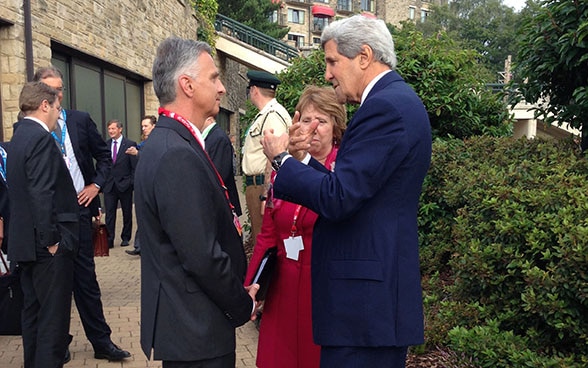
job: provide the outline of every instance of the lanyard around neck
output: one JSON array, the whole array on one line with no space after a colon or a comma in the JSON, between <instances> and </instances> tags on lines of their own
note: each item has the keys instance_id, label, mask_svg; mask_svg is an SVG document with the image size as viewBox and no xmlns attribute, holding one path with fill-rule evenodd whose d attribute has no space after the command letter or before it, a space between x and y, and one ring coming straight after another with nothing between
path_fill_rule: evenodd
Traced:
<instances>
[{"instance_id":1,"label":"lanyard around neck","mask_svg":"<svg viewBox=\"0 0 588 368\"><path fill-rule=\"evenodd\" d=\"M61 110L63 122L64 120L63 128L61 128L61 139L58 138L56 133L52 130L51 134L56 141L59 145L62 153L65 157L66 155L65 143L67 127L66 122L66 114L65 110ZM59 124L59 121L56 123Z\"/></svg>"},{"instance_id":2,"label":"lanyard around neck","mask_svg":"<svg viewBox=\"0 0 588 368\"><path fill-rule=\"evenodd\" d=\"M5 183L7 184L6 172L6 168L7 156L6 152L3 147L0 147L0 154L2 158L2 165L0 165L0 173Z\"/></svg>"},{"instance_id":3,"label":"lanyard around neck","mask_svg":"<svg viewBox=\"0 0 588 368\"><path fill-rule=\"evenodd\" d=\"M235 209L229 198L228 190L223 180L211 159L206 150L202 147L204 153L213 169L224 192L227 201L233 214L234 218L234 224L240 236L242 233L242 229L235 211ZM163 108L161 106L158 110L159 115L162 115L173 119L177 121L187 128L198 143L199 141L198 137L191 123L186 119L180 115Z\"/></svg>"},{"instance_id":4,"label":"lanyard around neck","mask_svg":"<svg viewBox=\"0 0 588 368\"><path fill-rule=\"evenodd\" d=\"M296 226L298 218L299 215L302 207L301 205L297 205L297 206L294 213L293 221L291 229L291 235L293 238L296 234L298 230L297 231L297 226Z\"/></svg>"}]
</instances>

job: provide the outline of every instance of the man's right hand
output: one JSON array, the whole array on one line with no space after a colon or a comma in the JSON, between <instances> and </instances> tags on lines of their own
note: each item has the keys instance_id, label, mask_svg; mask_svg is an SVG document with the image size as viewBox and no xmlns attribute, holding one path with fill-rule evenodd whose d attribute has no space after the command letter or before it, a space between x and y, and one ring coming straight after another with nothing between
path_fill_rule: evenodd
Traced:
<instances>
[{"instance_id":1,"label":"man's right hand","mask_svg":"<svg viewBox=\"0 0 588 368\"><path fill-rule=\"evenodd\" d=\"M256 302L256 295L259 290L260 286L259 284L252 284L249 286L245 287L245 288L252 299L253 303L252 313L250 318L252 321L256 319L256 315L258 304L258 302Z\"/></svg>"}]
</instances>

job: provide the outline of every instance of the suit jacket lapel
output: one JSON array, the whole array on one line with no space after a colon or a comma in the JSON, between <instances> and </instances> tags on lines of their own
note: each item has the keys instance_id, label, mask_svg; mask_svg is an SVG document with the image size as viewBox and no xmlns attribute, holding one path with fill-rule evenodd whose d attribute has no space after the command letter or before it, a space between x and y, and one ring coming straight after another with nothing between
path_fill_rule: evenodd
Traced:
<instances>
[{"instance_id":1,"label":"suit jacket lapel","mask_svg":"<svg viewBox=\"0 0 588 368\"><path fill-rule=\"evenodd\" d=\"M83 156L79 148L79 139L78 135L79 129L78 124L76 124L75 119L70 119L74 112L71 110L65 110L66 114L66 119L65 123L67 128L67 133L69 136L72 147L77 161L81 169L81 162L83 162Z\"/></svg>"}]
</instances>

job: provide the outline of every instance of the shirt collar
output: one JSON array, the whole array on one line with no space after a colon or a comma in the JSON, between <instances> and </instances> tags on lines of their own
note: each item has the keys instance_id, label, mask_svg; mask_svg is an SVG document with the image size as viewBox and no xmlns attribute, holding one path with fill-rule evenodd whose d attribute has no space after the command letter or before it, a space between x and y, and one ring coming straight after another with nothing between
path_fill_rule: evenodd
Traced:
<instances>
[{"instance_id":1,"label":"shirt collar","mask_svg":"<svg viewBox=\"0 0 588 368\"><path fill-rule=\"evenodd\" d=\"M41 125L47 132L50 132L48 126L42 121L37 118L30 116L28 116L24 118L27 119L29 119L34 121Z\"/></svg>"},{"instance_id":2,"label":"shirt collar","mask_svg":"<svg viewBox=\"0 0 588 368\"><path fill-rule=\"evenodd\" d=\"M393 70L386 70L378 75L368 84L363 92L360 106L361 106L367 97L367 96L376 83L380 80L383 76L392 71Z\"/></svg>"}]
</instances>

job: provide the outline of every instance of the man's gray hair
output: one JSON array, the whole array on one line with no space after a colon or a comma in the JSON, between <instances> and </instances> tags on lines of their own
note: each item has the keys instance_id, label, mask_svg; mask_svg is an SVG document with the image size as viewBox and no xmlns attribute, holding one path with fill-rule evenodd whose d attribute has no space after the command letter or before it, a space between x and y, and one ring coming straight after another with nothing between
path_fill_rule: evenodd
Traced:
<instances>
[{"instance_id":1,"label":"man's gray hair","mask_svg":"<svg viewBox=\"0 0 588 368\"><path fill-rule=\"evenodd\" d=\"M176 37L169 37L163 41L159 45L152 69L153 87L161 105L165 105L174 102L176 98L176 91L178 79L182 74L187 74L193 77L198 75L200 68L196 60L204 52L211 54L212 50L210 46L204 42Z\"/></svg>"},{"instance_id":2,"label":"man's gray hair","mask_svg":"<svg viewBox=\"0 0 588 368\"><path fill-rule=\"evenodd\" d=\"M367 45L373 50L375 60L387 65L393 70L396 68L397 60L394 48L394 43L391 34L383 20L368 18L362 15L356 15L349 18L336 21L328 25L323 31L321 37L321 45L324 50L325 44L332 39L337 45L337 52L348 58L353 58L358 55L361 51L362 46Z\"/></svg>"}]
</instances>

